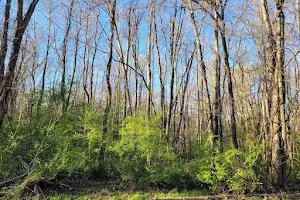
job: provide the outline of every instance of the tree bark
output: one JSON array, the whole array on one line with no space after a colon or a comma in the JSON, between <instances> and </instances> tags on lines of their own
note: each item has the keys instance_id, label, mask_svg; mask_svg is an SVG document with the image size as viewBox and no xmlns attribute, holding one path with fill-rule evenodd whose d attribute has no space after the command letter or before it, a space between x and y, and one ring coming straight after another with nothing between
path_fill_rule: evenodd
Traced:
<instances>
[{"instance_id":1,"label":"tree bark","mask_svg":"<svg viewBox=\"0 0 300 200\"><path fill-rule=\"evenodd\" d=\"M188 7L190 15L192 25L194 34L195 40L197 47L198 55L200 58L201 71L202 79L204 83L204 87L207 97L209 113L210 126L210 130L215 136L214 132L215 132L213 127L215 126L213 124L214 120L212 108L211 100L207 78L206 71L206 67L203 56L202 48L199 37L196 23L194 13L194 9L191 0L188 0Z\"/></svg>"},{"instance_id":2,"label":"tree bark","mask_svg":"<svg viewBox=\"0 0 300 200\"><path fill-rule=\"evenodd\" d=\"M5 63L7 53L8 39L8 31L10 18L11 0L7 0L6 2L5 11L4 23L3 27L3 31L0 53L0 86L2 85L3 77L4 79Z\"/></svg>"},{"instance_id":3,"label":"tree bark","mask_svg":"<svg viewBox=\"0 0 300 200\"><path fill-rule=\"evenodd\" d=\"M152 86L151 82L152 80L151 63L151 49L152 31L152 24L154 12L155 0L151 0L150 5L150 13L148 26L148 30L147 47L147 88L148 86L147 93L147 106L146 104L147 115L150 116L151 112L151 100Z\"/></svg>"},{"instance_id":4,"label":"tree bark","mask_svg":"<svg viewBox=\"0 0 300 200\"><path fill-rule=\"evenodd\" d=\"M284 0L276 0L276 38L277 42L276 57L276 64L275 68L273 85L272 96L272 112L273 116L272 127L272 173L272 180L275 185L280 186L284 186L285 182L286 174L286 162L287 144L287 140L285 118L286 113L285 106L285 85L284 54L284 15L283 10Z\"/></svg>"},{"instance_id":5,"label":"tree bark","mask_svg":"<svg viewBox=\"0 0 300 200\"><path fill-rule=\"evenodd\" d=\"M296 0L296 15L298 23L298 33L300 39L300 0Z\"/></svg>"},{"instance_id":6,"label":"tree bark","mask_svg":"<svg viewBox=\"0 0 300 200\"><path fill-rule=\"evenodd\" d=\"M228 85L228 90L230 101L230 107L231 111L230 115L231 119L231 127L232 141L235 149L236 148L237 149L239 145L238 144L236 133L236 127L235 108L235 101L233 91L233 87L231 71L229 63L229 56L226 38L226 29L224 17L224 11L225 7L223 5L222 7L222 13L220 18L221 28L220 32L221 36L221 38L224 54L225 67L225 71L227 79Z\"/></svg>"},{"instance_id":7,"label":"tree bark","mask_svg":"<svg viewBox=\"0 0 300 200\"><path fill-rule=\"evenodd\" d=\"M109 8L110 26L109 48L108 60L106 68L106 76L105 74L106 80L106 104L104 112L103 127L103 143L100 150L100 158L101 166L104 167L104 163L106 147L106 141L108 130L108 116L111 108L112 102L112 91L110 81L113 56L113 44L115 28L115 24L116 4L116 0L112 0L107 3Z\"/></svg>"},{"instance_id":8,"label":"tree bark","mask_svg":"<svg viewBox=\"0 0 300 200\"><path fill-rule=\"evenodd\" d=\"M219 138L220 144L220 148L222 152L223 149L223 143L222 122L222 112L221 91L221 83L220 85L221 79L221 67L219 49L219 37L218 24L218 20L216 11L214 11L215 13L214 26L214 55L215 75L215 93L214 122L214 136L213 141L215 145L217 144L215 144Z\"/></svg>"},{"instance_id":9,"label":"tree bark","mask_svg":"<svg viewBox=\"0 0 300 200\"><path fill-rule=\"evenodd\" d=\"M50 36L51 32L52 18L52 0L50 0L50 6L48 16L48 26L47 31L48 29L48 34L46 50L45 61L43 69L42 78L42 83L41 87L40 96L38 100L37 109L38 114L41 106L43 102L44 93L45 89L46 71L47 71L48 60L50 49Z\"/></svg>"},{"instance_id":10,"label":"tree bark","mask_svg":"<svg viewBox=\"0 0 300 200\"><path fill-rule=\"evenodd\" d=\"M18 0L17 5L17 13L16 24L17 24L14 36L10 58L2 81L0 87L0 126L2 126L3 121L8 109L9 99L8 97L12 90L12 83L14 78L15 70L17 63L20 49L23 36L26 29L34 11L36 6L39 1L40 0L33 0L30 5L24 17L23 16L23 0Z\"/></svg>"},{"instance_id":11,"label":"tree bark","mask_svg":"<svg viewBox=\"0 0 300 200\"><path fill-rule=\"evenodd\" d=\"M61 86L61 93L62 109L65 110L66 108L66 73L67 55L67 51L68 39L71 27L72 21L72 14L75 0L72 0L70 6L67 18L67 26L63 41L62 54L62 61L61 65L62 69Z\"/></svg>"}]
</instances>

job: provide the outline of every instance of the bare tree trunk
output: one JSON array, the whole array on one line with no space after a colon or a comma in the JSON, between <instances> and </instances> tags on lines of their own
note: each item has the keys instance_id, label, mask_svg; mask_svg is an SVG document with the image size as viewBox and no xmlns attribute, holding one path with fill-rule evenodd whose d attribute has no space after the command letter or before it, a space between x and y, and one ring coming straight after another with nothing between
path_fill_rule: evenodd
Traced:
<instances>
[{"instance_id":1,"label":"bare tree trunk","mask_svg":"<svg viewBox=\"0 0 300 200\"><path fill-rule=\"evenodd\" d=\"M78 54L79 42L80 29L76 31L78 32L77 33L75 39L76 40L75 47L74 57L73 70L72 72L70 85L67 98L66 101L66 110L67 110L70 104L70 100L72 92L74 81L77 65L77 58Z\"/></svg>"},{"instance_id":2,"label":"bare tree trunk","mask_svg":"<svg viewBox=\"0 0 300 200\"><path fill-rule=\"evenodd\" d=\"M132 44L131 42L132 50L132 54L134 62L134 69L135 79L134 83L135 87L134 102L134 111L137 112L138 106L138 52L137 48L138 36L138 31L140 19L136 15L136 9L134 6L132 9L132 14L134 18L133 22L134 24L133 23Z\"/></svg>"},{"instance_id":3,"label":"bare tree trunk","mask_svg":"<svg viewBox=\"0 0 300 200\"><path fill-rule=\"evenodd\" d=\"M178 41L175 41L178 39L179 41L179 38L175 37L176 32L176 26L175 28L177 16L177 0L175 0L174 7L174 15L170 20L170 46L170 62L171 68L170 81L169 85L170 89L169 99L168 114L167 119L166 128L165 132L167 141L169 141L169 134L171 130L172 112L173 110L177 110L176 109L174 105L174 90L175 70L176 57L177 49L177 45ZM175 125L174 124L173 129L174 127L174 135L176 130ZM175 140L175 136L174 138L174 142L176 142ZM175 120L175 115L174 117L174 122Z\"/></svg>"},{"instance_id":4,"label":"bare tree trunk","mask_svg":"<svg viewBox=\"0 0 300 200\"><path fill-rule=\"evenodd\" d=\"M272 179L275 185L284 186L285 182L286 174L286 166L287 140L285 118L286 113L285 106L285 88L284 51L284 15L283 10L284 0L276 0L276 9L277 7L276 16L276 24L277 28L276 35L277 40L276 61L276 65L274 77L274 87L272 99L272 113L273 115L272 132Z\"/></svg>"},{"instance_id":5,"label":"bare tree trunk","mask_svg":"<svg viewBox=\"0 0 300 200\"><path fill-rule=\"evenodd\" d=\"M160 85L160 105L162 116L162 126L165 131L166 120L165 117L165 82L166 68L163 72L162 62L161 61L161 57L158 40L158 34L156 18L154 22L155 43L157 56L158 64L158 69Z\"/></svg>"},{"instance_id":6,"label":"bare tree trunk","mask_svg":"<svg viewBox=\"0 0 300 200\"><path fill-rule=\"evenodd\" d=\"M5 9L5 13L3 29L3 33L1 42L0 57L0 86L2 86L2 82L4 77L5 63L7 53L8 39L8 33L10 17L11 1L12 0L7 0L6 3Z\"/></svg>"},{"instance_id":7,"label":"bare tree trunk","mask_svg":"<svg viewBox=\"0 0 300 200\"><path fill-rule=\"evenodd\" d=\"M109 7L110 27L109 47L108 62L106 68L106 105L104 113L103 126L103 143L100 150L100 159L102 167L104 167L104 162L106 147L106 141L108 129L108 117L112 103L112 92L110 82L111 71L113 55L113 45L115 26L115 22L116 4L116 0L112 0L107 3L108 9Z\"/></svg>"},{"instance_id":8,"label":"bare tree trunk","mask_svg":"<svg viewBox=\"0 0 300 200\"><path fill-rule=\"evenodd\" d=\"M269 10L268 5L266 0L261 0L261 4L262 16L264 22L266 26L267 38L266 44L263 46L265 53L266 54L264 63L266 68L264 71L264 80L265 78L264 87L265 98L264 103L264 109L265 117L264 115L265 123L265 141L267 144L269 134L272 138L272 133L270 134L268 133L273 131L271 129L273 115L272 114L272 96L270 88L272 89L273 85L274 74L276 63L275 51L276 43L274 36L273 30L271 24ZM267 162L271 162L270 158L272 154L268 151L266 151L266 158Z\"/></svg>"},{"instance_id":9,"label":"bare tree trunk","mask_svg":"<svg viewBox=\"0 0 300 200\"><path fill-rule=\"evenodd\" d=\"M225 71L227 79L228 85L228 91L230 100L230 104L231 114L230 112L231 118L231 127L232 141L235 148L238 148L239 145L238 144L236 133L236 127L235 108L235 104L233 91L233 87L231 71L229 63L229 57L226 39L226 30L224 16L224 11L225 7L223 5L222 7L222 13L220 18L221 26L221 31L220 29L222 43L223 47L224 55L225 67Z\"/></svg>"},{"instance_id":10,"label":"bare tree trunk","mask_svg":"<svg viewBox=\"0 0 300 200\"><path fill-rule=\"evenodd\" d=\"M186 71L186 75L184 83L183 90L181 94L181 102L179 114L179 118L178 127L176 133L177 134L175 140L175 142L179 143L181 141L179 140L181 133L183 120L185 114L184 111L185 106L187 106L185 102L186 98L186 93L190 77L190 71L193 63L194 55L196 49L195 45L192 53L188 61L188 63L186 63L187 70ZM183 129L184 131L184 128ZM177 145L178 147L178 144Z\"/></svg>"},{"instance_id":11,"label":"bare tree trunk","mask_svg":"<svg viewBox=\"0 0 300 200\"><path fill-rule=\"evenodd\" d=\"M147 47L147 88L148 86L147 93L147 103L146 108L148 116L150 116L151 112L151 96L152 91L151 82L152 78L151 65L151 49L152 31L152 24L154 12L155 0L151 0L150 5L150 13L148 26L148 30Z\"/></svg>"},{"instance_id":12,"label":"bare tree trunk","mask_svg":"<svg viewBox=\"0 0 300 200\"><path fill-rule=\"evenodd\" d=\"M94 67L97 53L99 41L99 38L96 37L100 37L98 35L98 24L97 22L96 30L94 38L94 50L92 54L91 72L90 77L90 101L93 102L94 94L93 95L94 85L93 87L94 83ZM98 15L97 17L99 17Z\"/></svg>"},{"instance_id":13,"label":"bare tree trunk","mask_svg":"<svg viewBox=\"0 0 300 200\"><path fill-rule=\"evenodd\" d=\"M61 87L61 93L62 109L65 110L66 108L66 102L65 98L66 92L66 73L67 55L67 49L69 33L71 28L72 20L72 14L75 0L72 0L70 6L68 15L67 20L67 26L66 31L64 37L62 51L62 70Z\"/></svg>"},{"instance_id":14,"label":"bare tree trunk","mask_svg":"<svg viewBox=\"0 0 300 200\"><path fill-rule=\"evenodd\" d=\"M214 126L213 124L214 120L211 102L211 98L210 96L207 78L206 72L206 68L203 57L202 47L200 41L200 39L198 33L196 22L194 14L194 9L191 0L188 0L188 7L192 24L194 33L194 35L197 47L198 55L200 57L201 71L202 78L204 82L204 86L205 90L207 96L209 113L210 123L210 129L211 133L214 133Z\"/></svg>"},{"instance_id":15,"label":"bare tree trunk","mask_svg":"<svg viewBox=\"0 0 300 200\"><path fill-rule=\"evenodd\" d=\"M219 49L219 37L218 24L218 20L216 11L214 11L215 12L214 27L214 55L215 75L215 100L214 127L214 137L213 141L215 144L218 139L220 140L220 146L221 152L223 149L223 143L222 122L222 112L221 91L221 83L220 85L221 77L221 67Z\"/></svg>"},{"instance_id":16,"label":"bare tree trunk","mask_svg":"<svg viewBox=\"0 0 300 200\"><path fill-rule=\"evenodd\" d=\"M138 72L137 74L138 66L138 60L137 45L135 41L133 45L132 44L133 48L133 54L134 62L135 78L135 103L134 107L136 113L137 112L138 106Z\"/></svg>"},{"instance_id":17,"label":"bare tree trunk","mask_svg":"<svg viewBox=\"0 0 300 200\"><path fill-rule=\"evenodd\" d=\"M0 87L0 126L2 125L3 121L4 118L7 112L9 102L8 98L11 92L12 88L12 83L14 78L15 70L17 63L20 49L23 36L25 31L34 11L37 4L39 0L33 0L28 8L28 9L24 17L23 16L23 0L18 0L17 5L17 16L16 21L17 23L14 37L12 47L11 55L2 81ZM3 45L7 45L7 43Z\"/></svg>"},{"instance_id":18,"label":"bare tree trunk","mask_svg":"<svg viewBox=\"0 0 300 200\"><path fill-rule=\"evenodd\" d=\"M298 29L299 39L300 37L300 0L296 0L296 15L298 23Z\"/></svg>"},{"instance_id":19,"label":"bare tree trunk","mask_svg":"<svg viewBox=\"0 0 300 200\"><path fill-rule=\"evenodd\" d=\"M202 139L202 132L201 119L200 117L202 116L201 109L200 100L201 102L201 96L200 92L201 94L200 82L199 73L196 73L196 80L197 96L197 140L198 138L201 143ZM199 70L199 66L197 66L197 71Z\"/></svg>"},{"instance_id":20,"label":"bare tree trunk","mask_svg":"<svg viewBox=\"0 0 300 200\"><path fill-rule=\"evenodd\" d=\"M129 75L128 72L129 59L131 46L131 39L132 41L131 35L132 37L131 17L133 8L132 7L132 2L131 2L128 13L127 20L128 29L127 36L127 43L126 60L126 64L124 67L124 68L125 86L126 98L128 102L128 110L130 115L132 112L132 106L130 90L130 82L128 78ZM124 112L128 113L127 112L127 106L124 107Z\"/></svg>"},{"instance_id":21,"label":"bare tree trunk","mask_svg":"<svg viewBox=\"0 0 300 200\"><path fill-rule=\"evenodd\" d=\"M87 96L87 101L89 104L90 96L87 87L87 82L89 63L89 54L90 52L88 44L89 40L88 39L88 32L90 27L89 26L89 14L86 18L86 22L85 37L84 51L83 60L82 80L83 88L83 100L85 104L86 102L86 98Z\"/></svg>"},{"instance_id":22,"label":"bare tree trunk","mask_svg":"<svg viewBox=\"0 0 300 200\"><path fill-rule=\"evenodd\" d=\"M46 71L47 71L48 59L50 51L50 36L51 32L52 18L52 0L49 1L50 3L48 17L48 32L47 45L46 50L45 61L43 69L42 78L42 83L41 87L40 96L38 100L37 109L38 114L41 106L41 105L43 102L44 93L45 89Z\"/></svg>"},{"instance_id":23,"label":"bare tree trunk","mask_svg":"<svg viewBox=\"0 0 300 200\"><path fill-rule=\"evenodd\" d=\"M36 88L35 81L36 83L35 75L36 69L38 66L38 57L37 46L37 42L35 39L32 44L32 59L33 59L30 72L31 84L30 92L29 105L29 117L31 117L33 116L33 112L36 100ZM34 38L37 38L36 31L36 24L34 21L33 26L33 30Z\"/></svg>"}]
</instances>

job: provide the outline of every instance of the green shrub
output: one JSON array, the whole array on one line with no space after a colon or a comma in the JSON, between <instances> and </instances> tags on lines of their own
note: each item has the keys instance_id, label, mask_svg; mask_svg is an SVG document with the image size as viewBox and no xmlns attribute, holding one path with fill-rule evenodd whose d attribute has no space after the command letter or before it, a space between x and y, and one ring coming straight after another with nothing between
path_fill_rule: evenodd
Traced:
<instances>
[{"instance_id":1,"label":"green shrub","mask_svg":"<svg viewBox=\"0 0 300 200\"><path fill-rule=\"evenodd\" d=\"M163 132L158 126L159 118L153 118L148 119L148 117L144 115L138 115L135 117L127 117L122 124L123 126L120 130L120 135L121 139L111 146L111 151L115 152L118 156L118 163L115 163L121 175L123 181L140 185L145 186L168 188L172 188L176 187L181 188L185 188L192 185L194 186L200 183L196 178L195 170L193 170L192 163L196 163L193 161L189 162L174 153L173 149L166 143Z\"/></svg>"},{"instance_id":2,"label":"green shrub","mask_svg":"<svg viewBox=\"0 0 300 200\"><path fill-rule=\"evenodd\" d=\"M236 193L241 193L252 192L257 189L260 189L262 185L260 181L260 173L259 166L263 166L260 160L262 152L261 151L261 146L255 141L246 143L245 147L245 151L238 149L230 149L225 151L221 153L217 149L211 148L209 150L202 152L205 154L199 160L199 171L197 177L201 182L205 183L210 184L213 190L217 190L222 188L227 189ZM211 159L213 159L213 164L212 166Z\"/></svg>"},{"instance_id":3,"label":"green shrub","mask_svg":"<svg viewBox=\"0 0 300 200\"><path fill-rule=\"evenodd\" d=\"M101 121L99 115L94 112L87 109L84 114L67 112L63 114L59 111L47 109L43 109L40 114L28 120L13 121L9 124L5 124L0 135L0 152L2 160L0 163L0 178L3 179L14 177L27 172L32 175L36 173L41 173L41 175L50 179L55 177L61 173L71 173L75 171L87 172L97 168L99 164L99 149L102 143L102 130L99 121Z\"/></svg>"}]
</instances>

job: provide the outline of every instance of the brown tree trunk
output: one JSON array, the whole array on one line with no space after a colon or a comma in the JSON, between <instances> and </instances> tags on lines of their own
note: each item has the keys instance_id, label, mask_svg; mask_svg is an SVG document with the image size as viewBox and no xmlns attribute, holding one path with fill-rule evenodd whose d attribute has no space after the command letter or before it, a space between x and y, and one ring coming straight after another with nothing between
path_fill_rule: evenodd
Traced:
<instances>
[{"instance_id":1,"label":"brown tree trunk","mask_svg":"<svg viewBox=\"0 0 300 200\"><path fill-rule=\"evenodd\" d=\"M182 135L182 122L184 125L184 121L183 123L185 113L184 112L185 107L187 106L185 102L186 98L186 94L189 81L190 77L190 73L193 62L195 50L196 50L196 47L194 47L193 51L188 61L188 63L186 63L186 67L187 67L186 71L186 75L184 83L183 90L181 94L181 103L179 112L179 116L178 129L177 127L175 142L177 142L177 148L180 141L180 135ZM183 129L184 131L184 128Z\"/></svg>"},{"instance_id":2,"label":"brown tree trunk","mask_svg":"<svg viewBox=\"0 0 300 200\"><path fill-rule=\"evenodd\" d=\"M103 143L100 150L100 161L103 168L104 166L104 162L106 147L106 141L108 129L108 116L111 108L112 102L112 93L110 81L112 63L113 55L113 45L115 26L115 22L116 4L116 0L112 0L107 3L108 7L109 7L110 27L109 48L108 60L106 68L106 76L105 74L106 80L106 104L104 112L103 127Z\"/></svg>"},{"instance_id":3,"label":"brown tree trunk","mask_svg":"<svg viewBox=\"0 0 300 200\"><path fill-rule=\"evenodd\" d=\"M235 101L233 91L233 87L231 71L229 63L229 56L226 39L226 29L224 17L224 11L225 7L223 5L222 8L222 13L220 17L221 27L220 34L221 32L221 39L223 47L224 55L225 67L225 71L227 79L228 85L228 91L230 100L230 104L231 114L230 112L231 118L231 127L232 141L235 149L239 147L236 134L236 127L235 108Z\"/></svg>"},{"instance_id":4,"label":"brown tree trunk","mask_svg":"<svg viewBox=\"0 0 300 200\"><path fill-rule=\"evenodd\" d=\"M71 28L72 20L72 14L75 0L72 0L70 5L69 12L67 18L67 26L66 31L64 37L62 51L62 61L61 65L62 69L61 88L61 93L62 109L65 110L66 108L66 99L65 101L66 95L66 73L67 55L67 49L69 33Z\"/></svg>"},{"instance_id":5,"label":"brown tree trunk","mask_svg":"<svg viewBox=\"0 0 300 200\"><path fill-rule=\"evenodd\" d=\"M298 33L300 39L300 0L296 0L296 15L298 23Z\"/></svg>"},{"instance_id":6,"label":"brown tree trunk","mask_svg":"<svg viewBox=\"0 0 300 200\"><path fill-rule=\"evenodd\" d=\"M23 16L23 0L18 0L17 5L17 11L16 28L13 41L12 44L12 49L10 58L2 81L0 87L0 126L2 125L4 117L6 115L9 103L9 98L8 98L11 92L12 84L14 78L15 70L17 63L20 49L23 36L25 31L34 11L37 4L39 0L33 0L28 9L24 17Z\"/></svg>"},{"instance_id":7,"label":"brown tree trunk","mask_svg":"<svg viewBox=\"0 0 300 200\"><path fill-rule=\"evenodd\" d=\"M132 106L130 90L130 81L128 77L129 77L128 71L129 59L131 44L131 38L132 32L131 22L132 6L132 2L131 2L128 13L127 20L128 30L127 35L127 42L126 59L126 65L124 66L125 88L125 95L126 93L125 99L128 99L125 101L128 101L128 109L127 106L124 106L124 113L127 113L127 108L130 115L132 114Z\"/></svg>"},{"instance_id":8,"label":"brown tree trunk","mask_svg":"<svg viewBox=\"0 0 300 200\"><path fill-rule=\"evenodd\" d=\"M208 84L206 72L206 66L204 62L203 54L199 36L198 33L196 22L194 14L194 9L191 0L188 0L188 7L190 15L192 25L194 34L195 40L197 47L198 55L200 58L201 71L202 79L204 82L204 88L207 96L209 113L210 125L210 129L211 133L214 133L214 126L213 124L214 120L211 101Z\"/></svg>"},{"instance_id":9,"label":"brown tree trunk","mask_svg":"<svg viewBox=\"0 0 300 200\"><path fill-rule=\"evenodd\" d=\"M170 26L171 31L170 36L170 58L171 70L169 87L170 87L169 101L168 112L165 135L166 134L167 141L169 141L169 133L171 129L172 112L174 105L174 87L175 69L175 58L176 54L175 35L175 21L177 17L177 0L175 1L174 10L174 15L172 19L170 21Z\"/></svg>"},{"instance_id":10,"label":"brown tree trunk","mask_svg":"<svg viewBox=\"0 0 300 200\"><path fill-rule=\"evenodd\" d=\"M151 113L151 100L152 86L151 82L152 80L151 63L151 49L152 31L152 24L154 12L155 0L151 0L150 5L150 13L148 26L148 30L147 47L147 88L148 86L147 93L147 102L146 106L147 114L149 117Z\"/></svg>"},{"instance_id":11,"label":"brown tree trunk","mask_svg":"<svg viewBox=\"0 0 300 200\"><path fill-rule=\"evenodd\" d=\"M37 112L39 113L41 105L43 102L44 93L45 89L46 71L47 71L48 59L50 51L50 36L51 32L52 18L52 0L50 0L49 12L48 17L48 29L47 27L48 32L47 45L46 50L45 61L43 69L42 78L42 83L41 87L40 96L38 100L37 108Z\"/></svg>"},{"instance_id":12,"label":"brown tree trunk","mask_svg":"<svg viewBox=\"0 0 300 200\"><path fill-rule=\"evenodd\" d=\"M158 64L158 69L160 85L160 107L162 115L162 126L165 131L166 120L165 111L165 80L166 70L163 70L161 59L161 57L158 40L158 35L157 24L156 19L154 22L155 44L157 56Z\"/></svg>"},{"instance_id":13,"label":"brown tree trunk","mask_svg":"<svg viewBox=\"0 0 300 200\"><path fill-rule=\"evenodd\" d=\"M74 57L73 70L72 72L70 85L67 98L66 101L66 110L67 110L70 104L70 100L72 93L74 82L75 76L77 65L77 60L79 44L79 40L80 30L77 30L77 33L75 39L76 39L75 48Z\"/></svg>"},{"instance_id":14,"label":"brown tree trunk","mask_svg":"<svg viewBox=\"0 0 300 200\"><path fill-rule=\"evenodd\" d=\"M275 185L284 186L285 182L286 174L286 156L287 140L285 118L286 113L285 106L285 82L284 57L284 15L283 10L284 0L276 0L276 9L277 7L276 16L276 38L277 42L276 57L276 66L274 74L273 86L272 95L272 114L273 118L272 123L272 132L271 136L272 140L272 170L271 168L272 181Z\"/></svg>"},{"instance_id":15,"label":"brown tree trunk","mask_svg":"<svg viewBox=\"0 0 300 200\"><path fill-rule=\"evenodd\" d=\"M223 149L223 143L222 122L222 112L221 91L221 83L220 85L221 79L221 67L219 51L219 37L218 24L218 20L216 11L214 11L215 12L214 27L214 55L215 75L215 93L214 122L214 136L213 140L214 144L219 138L220 144L220 148L222 152Z\"/></svg>"},{"instance_id":16,"label":"brown tree trunk","mask_svg":"<svg viewBox=\"0 0 300 200\"><path fill-rule=\"evenodd\" d=\"M8 39L8 31L10 18L11 0L7 0L6 3L5 9L5 13L3 29L3 33L1 42L0 57L0 86L2 85L3 77L4 79L5 62L7 53Z\"/></svg>"}]
</instances>

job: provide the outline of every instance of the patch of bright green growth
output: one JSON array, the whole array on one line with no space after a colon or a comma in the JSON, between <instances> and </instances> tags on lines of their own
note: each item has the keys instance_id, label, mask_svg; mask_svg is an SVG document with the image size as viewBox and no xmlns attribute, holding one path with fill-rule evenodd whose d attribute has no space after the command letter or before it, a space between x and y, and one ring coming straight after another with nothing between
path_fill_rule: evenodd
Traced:
<instances>
[{"instance_id":1,"label":"patch of bright green growth","mask_svg":"<svg viewBox=\"0 0 300 200\"><path fill-rule=\"evenodd\" d=\"M51 200L58 200L65 199L69 200L78 199L82 200L89 199L93 199L114 200L147 200L152 198L165 197L191 197L207 195L207 191L187 191L179 192L175 189L171 191L166 193L162 192L118 192L108 191L104 190L99 192L95 192L91 194L67 195L62 195L52 196L48 198Z\"/></svg>"},{"instance_id":2,"label":"patch of bright green growth","mask_svg":"<svg viewBox=\"0 0 300 200\"><path fill-rule=\"evenodd\" d=\"M174 149L170 148L170 146L165 140L165 136L159 126L160 119L157 117L153 117L149 119L146 115L140 114L134 117L127 117L123 122L119 133L120 135L120 140L110 146L109 151L114 153L119 157L115 161L115 167L116 165L124 183L132 184L136 184L144 186L168 188L180 187L181 188L188 188L190 185L194 187L200 183L196 178L196 174L194 160L188 160L174 153Z\"/></svg>"},{"instance_id":3,"label":"patch of bright green growth","mask_svg":"<svg viewBox=\"0 0 300 200\"><path fill-rule=\"evenodd\" d=\"M203 152L204 156L199 159L199 171L196 177L202 182L211 185L213 190L217 190L221 188L228 189L236 193L241 194L253 191L262 187L262 183L260 181L261 174L262 170L257 168L262 165L262 158L261 160L262 152L262 148L257 141L253 141L245 143L245 150L241 149L231 149L221 152L217 149L211 148L203 148L208 150ZM210 158L213 154L213 166L212 166Z\"/></svg>"}]
</instances>

